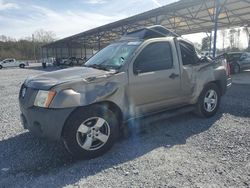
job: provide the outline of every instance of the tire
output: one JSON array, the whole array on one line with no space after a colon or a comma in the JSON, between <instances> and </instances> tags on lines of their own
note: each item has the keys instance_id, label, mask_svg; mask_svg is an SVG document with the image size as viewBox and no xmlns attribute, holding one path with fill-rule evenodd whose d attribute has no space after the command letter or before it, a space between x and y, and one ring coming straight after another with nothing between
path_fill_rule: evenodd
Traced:
<instances>
[{"instance_id":1,"label":"tire","mask_svg":"<svg viewBox=\"0 0 250 188\"><path fill-rule=\"evenodd\" d=\"M97 157L102 155L108 151L113 145L117 139L119 134L119 123L114 113L110 110L100 105L94 105L87 108L80 108L75 111L70 115L65 124L62 136L63 138L65 148L71 153L74 157L82 159L89 159Z\"/></svg>"},{"instance_id":2,"label":"tire","mask_svg":"<svg viewBox=\"0 0 250 188\"><path fill-rule=\"evenodd\" d=\"M19 67L21 68L25 68L25 65L24 64L20 64Z\"/></svg>"},{"instance_id":3,"label":"tire","mask_svg":"<svg viewBox=\"0 0 250 188\"><path fill-rule=\"evenodd\" d=\"M0 67L1 70L3 68L1 64Z\"/></svg>"},{"instance_id":4,"label":"tire","mask_svg":"<svg viewBox=\"0 0 250 188\"><path fill-rule=\"evenodd\" d=\"M233 65L233 73L236 74L240 73L240 66L236 63L234 64Z\"/></svg>"},{"instance_id":5,"label":"tire","mask_svg":"<svg viewBox=\"0 0 250 188\"><path fill-rule=\"evenodd\" d=\"M215 115L219 107L221 98L221 93L217 85L213 83L209 83L203 90L200 95L198 101L196 105L196 114L201 117L205 117L207 118L211 117Z\"/></svg>"}]
</instances>

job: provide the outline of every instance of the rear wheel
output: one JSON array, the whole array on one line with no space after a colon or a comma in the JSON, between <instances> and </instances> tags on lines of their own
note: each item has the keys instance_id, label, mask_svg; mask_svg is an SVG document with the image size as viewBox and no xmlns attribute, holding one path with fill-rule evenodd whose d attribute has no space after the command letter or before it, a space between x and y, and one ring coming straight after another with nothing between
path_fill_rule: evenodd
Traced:
<instances>
[{"instance_id":1,"label":"rear wheel","mask_svg":"<svg viewBox=\"0 0 250 188\"><path fill-rule=\"evenodd\" d=\"M64 144L67 150L77 158L88 158L86 159L98 157L106 152L112 147L116 140L119 133L119 125L116 117L114 113L108 109L102 106L98 105L93 106L88 108L82 108L75 111L68 119L66 123L64 128L63 135Z\"/></svg>"},{"instance_id":2,"label":"rear wheel","mask_svg":"<svg viewBox=\"0 0 250 188\"><path fill-rule=\"evenodd\" d=\"M25 68L25 65L24 64L20 64L19 67L21 68Z\"/></svg>"},{"instance_id":3,"label":"rear wheel","mask_svg":"<svg viewBox=\"0 0 250 188\"><path fill-rule=\"evenodd\" d=\"M210 83L204 88L199 97L198 102L196 105L196 114L197 114L202 117L212 117L217 111L219 107L220 101L221 95L220 97L220 92L216 84L212 83Z\"/></svg>"},{"instance_id":4,"label":"rear wheel","mask_svg":"<svg viewBox=\"0 0 250 188\"><path fill-rule=\"evenodd\" d=\"M235 63L233 66L233 73L236 74L240 73L240 66L239 65Z\"/></svg>"}]
</instances>

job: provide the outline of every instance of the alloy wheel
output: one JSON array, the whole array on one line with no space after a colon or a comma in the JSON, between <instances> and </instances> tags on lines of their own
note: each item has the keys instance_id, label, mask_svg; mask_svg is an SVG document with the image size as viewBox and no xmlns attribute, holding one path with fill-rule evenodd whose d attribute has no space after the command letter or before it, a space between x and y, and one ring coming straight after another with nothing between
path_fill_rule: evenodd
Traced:
<instances>
[{"instance_id":1,"label":"alloy wheel","mask_svg":"<svg viewBox=\"0 0 250 188\"><path fill-rule=\"evenodd\" d=\"M215 90L211 89L209 90L208 90L205 96L204 101L204 107L207 112L212 112L217 106L218 100L218 96Z\"/></svg>"},{"instance_id":2,"label":"alloy wheel","mask_svg":"<svg viewBox=\"0 0 250 188\"><path fill-rule=\"evenodd\" d=\"M97 150L103 146L107 141L109 139L110 133L110 127L107 121L100 117L91 117L84 121L79 127L76 134L76 139L79 146L86 150Z\"/></svg>"}]
</instances>

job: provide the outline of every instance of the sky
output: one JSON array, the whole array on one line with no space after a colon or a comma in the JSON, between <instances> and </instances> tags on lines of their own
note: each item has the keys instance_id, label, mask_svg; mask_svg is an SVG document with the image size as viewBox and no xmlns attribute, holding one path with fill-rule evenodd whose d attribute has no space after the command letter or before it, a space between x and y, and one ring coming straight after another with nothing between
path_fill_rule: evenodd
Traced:
<instances>
[{"instance_id":1,"label":"sky","mask_svg":"<svg viewBox=\"0 0 250 188\"><path fill-rule=\"evenodd\" d=\"M131 16L165 5L178 1L179 0L0 0L0 35L5 35L17 39L28 37L31 37L33 32L40 29L48 31L53 31L56 35L58 39L66 37L109 23ZM183 37L193 42L201 43L202 38L208 36L204 33L200 33L198 34L192 34ZM243 35L240 41L243 41L242 46L244 47L248 44ZM218 47L221 48L222 44L220 38L218 40ZM228 40L226 45L228 45Z\"/></svg>"},{"instance_id":2,"label":"sky","mask_svg":"<svg viewBox=\"0 0 250 188\"><path fill-rule=\"evenodd\" d=\"M6 35L17 39L29 36L36 30L41 29L53 31L56 34L57 38L62 38L112 22L140 13L171 3L177 0L32 0L0 0L0 35Z\"/></svg>"}]
</instances>

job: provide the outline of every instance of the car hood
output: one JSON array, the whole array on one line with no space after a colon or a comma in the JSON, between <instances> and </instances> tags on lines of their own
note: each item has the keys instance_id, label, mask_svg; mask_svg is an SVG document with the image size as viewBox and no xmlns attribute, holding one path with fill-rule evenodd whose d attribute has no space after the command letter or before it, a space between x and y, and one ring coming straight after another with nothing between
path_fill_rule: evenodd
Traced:
<instances>
[{"instance_id":1,"label":"car hood","mask_svg":"<svg viewBox=\"0 0 250 188\"><path fill-rule=\"evenodd\" d=\"M70 68L62 70L55 71L47 73L46 73L26 79L25 84L28 87L34 88L35 89L48 90L55 86L63 83L81 80L93 79L94 78L99 77L110 74L110 72L102 70L92 68L84 67L76 67L74 68Z\"/></svg>"}]
</instances>

